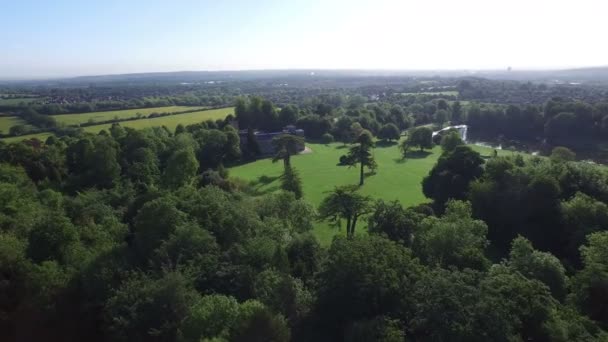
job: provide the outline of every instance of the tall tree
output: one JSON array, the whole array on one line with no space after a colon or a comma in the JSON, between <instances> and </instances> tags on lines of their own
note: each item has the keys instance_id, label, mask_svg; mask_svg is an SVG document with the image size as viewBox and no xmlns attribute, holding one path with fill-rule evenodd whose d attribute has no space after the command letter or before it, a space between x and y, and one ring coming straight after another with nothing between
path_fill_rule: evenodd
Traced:
<instances>
[{"instance_id":1,"label":"tall tree","mask_svg":"<svg viewBox=\"0 0 608 342\"><path fill-rule=\"evenodd\" d=\"M342 219L346 220L346 225L347 237L351 238L354 236L357 220L363 215L367 214L370 210L370 203L371 199L367 196L364 196L357 192L358 187L354 185L336 187L321 203L318 210L320 219L328 221L335 226L339 226Z\"/></svg>"},{"instance_id":2,"label":"tall tree","mask_svg":"<svg viewBox=\"0 0 608 342\"><path fill-rule=\"evenodd\" d=\"M360 164L360 179L359 186L364 185L364 167L367 167L373 171L378 167L372 153L372 149L375 145L372 134L367 130L363 130L359 135L355 141L355 145L351 147L346 159L346 165L355 166L356 164Z\"/></svg>"},{"instance_id":3,"label":"tall tree","mask_svg":"<svg viewBox=\"0 0 608 342\"><path fill-rule=\"evenodd\" d=\"M276 162L280 160L283 160L285 171L291 166L290 161L291 156L297 154L300 146L304 146L304 139L298 136L289 134L283 134L279 136L274 138L272 142L275 148L276 152L272 162Z\"/></svg>"}]
</instances>

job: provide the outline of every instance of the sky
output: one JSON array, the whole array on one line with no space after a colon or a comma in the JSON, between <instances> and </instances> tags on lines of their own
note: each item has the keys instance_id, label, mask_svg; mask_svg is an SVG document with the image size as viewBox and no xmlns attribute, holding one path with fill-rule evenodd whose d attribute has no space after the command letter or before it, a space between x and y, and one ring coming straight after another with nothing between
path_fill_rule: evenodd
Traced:
<instances>
[{"instance_id":1,"label":"sky","mask_svg":"<svg viewBox=\"0 0 608 342\"><path fill-rule=\"evenodd\" d=\"M490 69L549 69L608 65L608 1L604 0L274 0L77 0L0 0L0 79L44 78L125 73L200 70L317 69L469 70Z\"/></svg>"}]
</instances>

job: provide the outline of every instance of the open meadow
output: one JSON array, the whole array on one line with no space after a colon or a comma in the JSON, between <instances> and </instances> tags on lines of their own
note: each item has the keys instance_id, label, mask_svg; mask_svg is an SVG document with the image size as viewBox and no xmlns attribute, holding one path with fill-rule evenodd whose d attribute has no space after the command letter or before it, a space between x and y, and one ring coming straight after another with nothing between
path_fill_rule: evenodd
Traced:
<instances>
[{"instance_id":1,"label":"open meadow","mask_svg":"<svg viewBox=\"0 0 608 342\"><path fill-rule=\"evenodd\" d=\"M154 113L160 114L181 112L190 110L203 109L205 107L177 106L169 106L165 107L139 108L133 109L121 110L105 111L84 113L53 115L51 116L59 123L67 125L77 125L90 122L100 122L117 119L125 119L136 118L138 115L147 116Z\"/></svg>"},{"instance_id":2,"label":"open meadow","mask_svg":"<svg viewBox=\"0 0 608 342\"><path fill-rule=\"evenodd\" d=\"M360 192L375 199L383 199L387 201L398 200L403 206L412 206L428 201L423 194L421 184L423 178L435 164L441 153L441 148L437 146L431 150L403 160L397 144L386 147L378 147L374 149L374 155L378 165L377 173L366 177L365 183ZM339 143L327 144L307 144L313 153L297 155L292 160L292 164L300 174L305 199L317 207L328 192L338 185L358 184L359 169L338 165L339 157L348 151L346 147ZM250 183L252 193L262 194L280 190L280 179L283 169L282 163L272 163L271 159L267 158L230 168L230 177L242 179ZM344 232L339 232L324 223L318 223L315 228L315 234L323 245L328 245L335 234ZM475 150L485 157L489 157L493 152L492 148L470 145ZM362 222L357 227L358 234L364 233L366 222ZM500 150L498 154L507 155L515 152Z\"/></svg>"},{"instance_id":3,"label":"open meadow","mask_svg":"<svg viewBox=\"0 0 608 342\"><path fill-rule=\"evenodd\" d=\"M225 108L204 110L189 113L172 115L148 119L149 118L120 122L120 125L124 127L129 127L137 129L140 129L159 126L166 126L169 130L174 131L177 125L181 124L185 126L200 123L209 120L214 120L223 119L230 114L234 113L234 107L229 107ZM97 133L102 130L111 128L111 124L103 124L99 125L89 126L82 128L88 132Z\"/></svg>"}]
</instances>

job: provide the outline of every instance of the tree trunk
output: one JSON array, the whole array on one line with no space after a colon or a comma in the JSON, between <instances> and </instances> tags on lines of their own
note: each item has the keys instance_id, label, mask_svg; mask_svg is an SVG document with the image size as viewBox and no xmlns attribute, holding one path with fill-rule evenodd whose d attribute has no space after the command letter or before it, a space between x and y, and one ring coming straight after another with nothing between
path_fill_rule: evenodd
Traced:
<instances>
[{"instance_id":1,"label":"tree trunk","mask_svg":"<svg viewBox=\"0 0 608 342\"><path fill-rule=\"evenodd\" d=\"M353 221L351 227L351 238L354 237L354 233L356 224L358 217L358 215L355 215L353 219Z\"/></svg>"},{"instance_id":2,"label":"tree trunk","mask_svg":"<svg viewBox=\"0 0 608 342\"><path fill-rule=\"evenodd\" d=\"M346 228L347 232L347 238L351 239L350 238L351 224L351 218L349 217L347 217L347 224Z\"/></svg>"}]
</instances>

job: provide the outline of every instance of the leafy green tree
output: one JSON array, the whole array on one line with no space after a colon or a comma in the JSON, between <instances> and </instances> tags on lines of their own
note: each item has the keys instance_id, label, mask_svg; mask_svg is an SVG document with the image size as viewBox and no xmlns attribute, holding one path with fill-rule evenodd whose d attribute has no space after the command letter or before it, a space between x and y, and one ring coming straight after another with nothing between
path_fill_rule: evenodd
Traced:
<instances>
[{"instance_id":1,"label":"leafy green tree","mask_svg":"<svg viewBox=\"0 0 608 342\"><path fill-rule=\"evenodd\" d=\"M285 171L291 166L290 161L292 156L297 154L299 150L299 147L304 145L304 141L303 138L295 135L287 134L283 134L274 138L272 142L276 152L272 160L275 162L282 160L284 165Z\"/></svg>"},{"instance_id":2,"label":"leafy green tree","mask_svg":"<svg viewBox=\"0 0 608 342\"><path fill-rule=\"evenodd\" d=\"M434 200L436 204L441 207L450 199L465 199L468 191L470 182L480 177L483 172L482 166L484 162L479 153L466 146L458 146L451 152L443 153L437 163L423 180L422 185L425 196Z\"/></svg>"},{"instance_id":3,"label":"leafy green tree","mask_svg":"<svg viewBox=\"0 0 608 342\"><path fill-rule=\"evenodd\" d=\"M240 307L235 298L218 294L200 297L191 308L190 312L181 325L182 338L184 342L189 341L196 342L205 339L210 340L214 338L220 340L228 340L232 332L237 325Z\"/></svg>"},{"instance_id":4,"label":"leafy green tree","mask_svg":"<svg viewBox=\"0 0 608 342\"><path fill-rule=\"evenodd\" d=\"M159 279L152 279L148 276L141 274L133 274L118 288L114 292L105 305L105 314L108 332L114 341L169 341L176 340L182 322L190 313L191 306L200 297L189 284L187 279L181 273L166 273Z\"/></svg>"},{"instance_id":5,"label":"leafy green tree","mask_svg":"<svg viewBox=\"0 0 608 342\"><path fill-rule=\"evenodd\" d=\"M395 140L399 140L400 136L400 132L399 129L396 125L392 123L387 123L389 124L384 125L380 130L378 137L384 140L389 140L387 141Z\"/></svg>"},{"instance_id":6,"label":"leafy green tree","mask_svg":"<svg viewBox=\"0 0 608 342\"><path fill-rule=\"evenodd\" d=\"M441 138L441 146L443 151L446 152L450 152L454 150L457 146L465 145L465 144L462 140L459 133L456 131L450 131Z\"/></svg>"},{"instance_id":7,"label":"leafy green tree","mask_svg":"<svg viewBox=\"0 0 608 342\"><path fill-rule=\"evenodd\" d=\"M442 128L444 124L448 121L449 121L449 114L447 110L445 109L440 109L436 111L434 115L434 119L435 123L439 125L440 128Z\"/></svg>"},{"instance_id":8,"label":"leafy green tree","mask_svg":"<svg viewBox=\"0 0 608 342\"><path fill-rule=\"evenodd\" d=\"M551 152L550 159L555 162L563 162L574 161L576 158L576 154L566 147L559 146L554 148L553 148Z\"/></svg>"},{"instance_id":9,"label":"leafy green tree","mask_svg":"<svg viewBox=\"0 0 608 342\"><path fill-rule=\"evenodd\" d=\"M597 232L589 235L587 245L581 246L581 252L583 259L584 268L573 277L571 286L572 292L569 299L581 312L599 323L602 328L608 328L608 232Z\"/></svg>"},{"instance_id":10,"label":"leafy green tree","mask_svg":"<svg viewBox=\"0 0 608 342\"><path fill-rule=\"evenodd\" d=\"M372 319L357 321L347 328L344 341L351 342L379 341L390 342L405 342L405 334L403 330L403 324L398 320L388 318L380 316Z\"/></svg>"},{"instance_id":11,"label":"leafy green tree","mask_svg":"<svg viewBox=\"0 0 608 342\"><path fill-rule=\"evenodd\" d=\"M289 191L293 193L297 199L301 198L303 195L301 179L296 169L290 166L285 168L285 171L281 178L281 188L286 191Z\"/></svg>"},{"instance_id":12,"label":"leafy green tree","mask_svg":"<svg viewBox=\"0 0 608 342\"><path fill-rule=\"evenodd\" d=\"M343 334L351 322L373 318L379 315L385 315L391 317L406 317L413 304L412 292L416 281L420 278L422 270L417 260L411 256L409 249L387 239L373 235L368 237L348 239L338 237L334 239L327 255L327 259L317 277L317 307L315 313L332 340L343 340Z\"/></svg>"},{"instance_id":13,"label":"leafy green tree","mask_svg":"<svg viewBox=\"0 0 608 342\"><path fill-rule=\"evenodd\" d=\"M56 260L63 264L66 264L73 260L75 250L78 245L79 237L78 232L68 218L56 212L48 212L39 222L35 224L30 233L28 239L27 255L35 262L51 261Z\"/></svg>"},{"instance_id":14,"label":"leafy green tree","mask_svg":"<svg viewBox=\"0 0 608 342\"><path fill-rule=\"evenodd\" d=\"M320 220L328 220L333 226L340 226L342 219L346 220L346 236L353 239L357 222L360 217L367 214L370 210L370 197L362 195L358 193L358 187L353 185L336 187L327 197L322 200L318 210Z\"/></svg>"},{"instance_id":15,"label":"leafy green tree","mask_svg":"<svg viewBox=\"0 0 608 342\"><path fill-rule=\"evenodd\" d=\"M370 233L375 234L384 235L390 239L405 244L403 245L410 246L414 235L418 228L420 222L424 216L412 210L404 209L398 201L386 202L382 200L378 200L374 205L372 213L368 218L368 229Z\"/></svg>"},{"instance_id":16,"label":"leafy green tree","mask_svg":"<svg viewBox=\"0 0 608 342\"><path fill-rule=\"evenodd\" d=\"M448 201L445 214L440 218L430 216L423 220L413 242L413 250L429 265L444 267L454 266L460 268L485 269L489 266L489 262L484 255L485 248L489 245L487 238L487 226L483 221L473 219L471 207L468 202L456 201Z\"/></svg>"},{"instance_id":17,"label":"leafy green tree","mask_svg":"<svg viewBox=\"0 0 608 342\"><path fill-rule=\"evenodd\" d=\"M433 146L432 136L432 132L431 128L427 127L419 127L414 129L408 137L407 142L408 140L408 146L417 147L422 151L425 149L431 149Z\"/></svg>"},{"instance_id":18,"label":"leafy green tree","mask_svg":"<svg viewBox=\"0 0 608 342\"><path fill-rule=\"evenodd\" d=\"M528 278L539 280L548 286L551 290L553 296L558 299L563 299L566 293L566 289L568 280L564 268L558 259L549 253L537 251L533 247L529 240L519 236L513 242L508 265Z\"/></svg>"},{"instance_id":19,"label":"leafy green tree","mask_svg":"<svg viewBox=\"0 0 608 342\"><path fill-rule=\"evenodd\" d=\"M175 189L185 185L191 184L198 171L199 165L194 152L192 149L181 149L174 152L168 160L167 165L163 173L163 182L170 188Z\"/></svg>"},{"instance_id":20,"label":"leafy green tree","mask_svg":"<svg viewBox=\"0 0 608 342\"><path fill-rule=\"evenodd\" d=\"M142 256L149 256L165 240L182 224L185 223L186 216L183 212L176 208L174 201L169 198L162 198L162 197L145 204L139 211L135 218L133 228L135 244Z\"/></svg>"},{"instance_id":21,"label":"leafy green tree","mask_svg":"<svg viewBox=\"0 0 608 342\"><path fill-rule=\"evenodd\" d=\"M463 117L463 110L460 101L456 101L452 103L451 113L451 117L454 124L458 124L462 122L464 118Z\"/></svg>"},{"instance_id":22,"label":"leafy green tree","mask_svg":"<svg viewBox=\"0 0 608 342\"><path fill-rule=\"evenodd\" d=\"M355 145L351 147L346 159L348 165L353 166L360 163L360 179L359 186L363 186L365 176L364 171L364 167L366 167L373 171L378 167L372 153L372 149L375 145L372 134L368 130L363 130L359 136L355 139Z\"/></svg>"}]
</instances>

